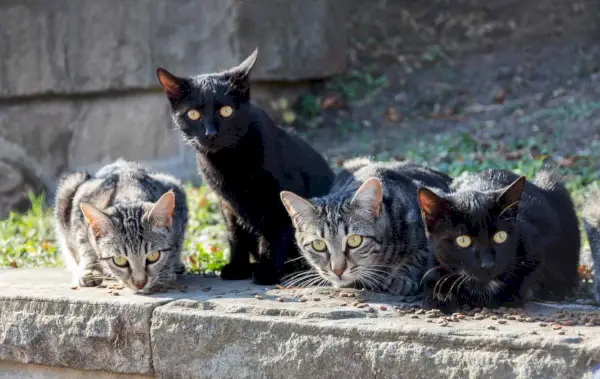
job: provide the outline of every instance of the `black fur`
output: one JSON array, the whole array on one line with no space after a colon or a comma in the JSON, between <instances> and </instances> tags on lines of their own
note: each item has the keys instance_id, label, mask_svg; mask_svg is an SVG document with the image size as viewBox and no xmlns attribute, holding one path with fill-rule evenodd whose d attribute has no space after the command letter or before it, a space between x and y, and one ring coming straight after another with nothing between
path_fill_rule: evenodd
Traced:
<instances>
[{"instance_id":1,"label":"black fur","mask_svg":"<svg viewBox=\"0 0 600 379\"><path fill-rule=\"evenodd\" d=\"M173 120L189 144L196 148L198 165L204 181L221 198L221 210L227 226L231 255L230 263L223 268L220 276L224 279L242 279L252 277L256 284L274 284L285 274L295 269L291 264L284 265L286 260L299 256L293 241L292 223L278 197L281 190L289 190L307 197L321 196L329 192L333 179L333 173L323 157L297 136L288 133L274 124L273 120L260 108L250 102L250 89L249 74L256 58L256 51L239 66L221 73L199 75L191 78L179 78L162 69L158 69L159 80L172 106ZM193 121L186 115L191 109L200 111L202 118ZM223 117L219 110L225 106L233 107L233 113L228 117ZM253 267L250 263L250 254L258 261Z\"/></svg>"},{"instance_id":2,"label":"black fur","mask_svg":"<svg viewBox=\"0 0 600 379\"><path fill-rule=\"evenodd\" d=\"M449 312L464 304L474 307L496 307L502 305L520 305L530 298L560 299L569 294L578 283L577 269L580 245L578 222L572 201L567 191L560 183L555 168L548 161L531 183L511 172L493 169L455 179L452 193L441 197L433 196L424 188L418 192L427 235L433 254L430 270L424 279L426 284L425 308L437 308ZM458 246L456 239L459 235L469 235L473 243L465 249ZM496 243L493 239L494 234L502 229L509 236L504 243Z\"/></svg>"}]
</instances>

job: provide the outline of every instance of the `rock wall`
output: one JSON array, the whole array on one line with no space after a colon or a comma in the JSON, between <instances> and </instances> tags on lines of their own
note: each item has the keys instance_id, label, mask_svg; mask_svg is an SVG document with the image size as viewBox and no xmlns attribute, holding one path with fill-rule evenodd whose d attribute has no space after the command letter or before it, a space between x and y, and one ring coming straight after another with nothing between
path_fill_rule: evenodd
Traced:
<instances>
[{"instance_id":1,"label":"rock wall","mask_svg":"<svg viewBox=\"0 0 600 379\"><path fill-rule=\"evenodd\" d=\"M159 89L155 73L157 65L183 76L219 70L238 64L258 45L259 57L252 76L258 87L273 82L299 82L338 74L344 69L346 40L344 24L346 14L344 0L173 0L169 1L157 0L3 0L0 5L0 138L21 146L32 159L38 162L48 176L55 178L64 171L107 163L119 157L144 161L165 168L184 179L195 179L187 176L194 163L172 130L167 101Z\"/></svg>"}]
</instances>

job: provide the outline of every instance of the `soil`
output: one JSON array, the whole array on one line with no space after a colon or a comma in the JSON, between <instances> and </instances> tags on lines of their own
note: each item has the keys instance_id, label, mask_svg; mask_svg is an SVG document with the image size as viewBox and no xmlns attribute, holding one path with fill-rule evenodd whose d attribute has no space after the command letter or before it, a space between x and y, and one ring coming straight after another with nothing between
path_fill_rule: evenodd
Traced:
<instances>
[{"instance_id":1,"label":"soil","mask_svg":"<svg viewBox=\"0 0 600 379\"><path fill-rule=\"evenodd\" d=\"M402 150L420 141L435 141L435 136L444 133L468 133L478 141L535 140L527 145L535 151L536 143L550 147L551 153L563 156L587 155L595 158L600 155L597 143L600 128L600 2L591 0L501 0L487 1L346 0L350 7L348 22L348 68L343 77L316 84L314 94L321 107L320 112L296 122L296 127L307 132L315 147L333 159L359 155L402 155Z\"/></svg>"}]
</instances>

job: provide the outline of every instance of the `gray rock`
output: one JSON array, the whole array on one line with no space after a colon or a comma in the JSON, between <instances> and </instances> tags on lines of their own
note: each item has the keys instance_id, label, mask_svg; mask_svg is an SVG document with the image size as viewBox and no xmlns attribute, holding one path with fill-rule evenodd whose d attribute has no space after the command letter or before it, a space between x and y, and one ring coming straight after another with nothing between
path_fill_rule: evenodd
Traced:
<instances>
[{"instance_id":1,"label":"gray rock","mask_svg":"<svg viewBox=\"0 0 600 379\"><path fill-rule=\"evenodd\" d=\"M341 72L345 66L345 0L259 0L249 1L227 0L180 0L167 2L160 0L80 0L76 1L64 0L5 0L0 3L0 53L3 59L0 63L0 97L21 96L58 93L65 94L158 87L155 72L156 66L161 65L180 75L190 75L202 72L220 70L238 63L258 45L261 51L254 75L255 80L299 80L325 77Z\"/></svg>"},{"instance_id":2,"label":"gray rock","mask_svg":"<svg viewBox=\"0 0 600 379\"><path fill-rule=\"evenodd\" d=\"M26 152L20 147L1 138L0 139L0 179L0 212L0 219L7 217L9 212L14 211L23 212L30 208L29 192L37 195L44 193L52 193L55 189L55 181L49 178L47 178L38 162L28 156Z\"/></svg>"}]
</instances>

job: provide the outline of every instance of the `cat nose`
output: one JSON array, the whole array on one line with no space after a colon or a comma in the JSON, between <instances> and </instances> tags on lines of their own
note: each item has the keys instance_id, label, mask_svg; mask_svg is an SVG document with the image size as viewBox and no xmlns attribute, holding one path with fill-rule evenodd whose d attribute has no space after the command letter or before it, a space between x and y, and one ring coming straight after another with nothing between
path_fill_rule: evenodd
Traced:
<instances>
[{"instance_id":1,"label":"cat nose","mask_svg":"<svg viewBox=\"0 0 600 379\"><path fill-rule=\"evenodd\" d=\"M143 289L147 282L147 279L142 280L144 281L139 281L133 280L133 283L135 287L139 289Z\"/></svg>"},{"instance_id":2,"label":"cat nose","mask_svg":"<svg viewBox=\"0 0 600 379\"><path fill-rule=\"evenodd\" d=\"M337 275L340 279L343 274L345 270L345 268L340 268L342 269L335 269L331 270L335 273L333 274Z\"/></svg>"},{"instance_id":3,"label":"cat nose","mask_svg":"<svg viewBox=\"0 0 600 379\"><path fill-rule=\"evenodd\" d=\"M481 268L488 271L492 269L493 268L495 264L494 261L490 260L483 260L481 264Z\"/></svg>"},{"instance_id":4,"label":"cat nose","mask_svg":"<svg viewBox=\"0 0 600 379\"><path fill-rule=\"evenodd\" d=\"M206 124L205 135L208 138L213 138L217 135L217 131L214 125L208 124L207 126Z\"/></svg>"}]
</instances>

